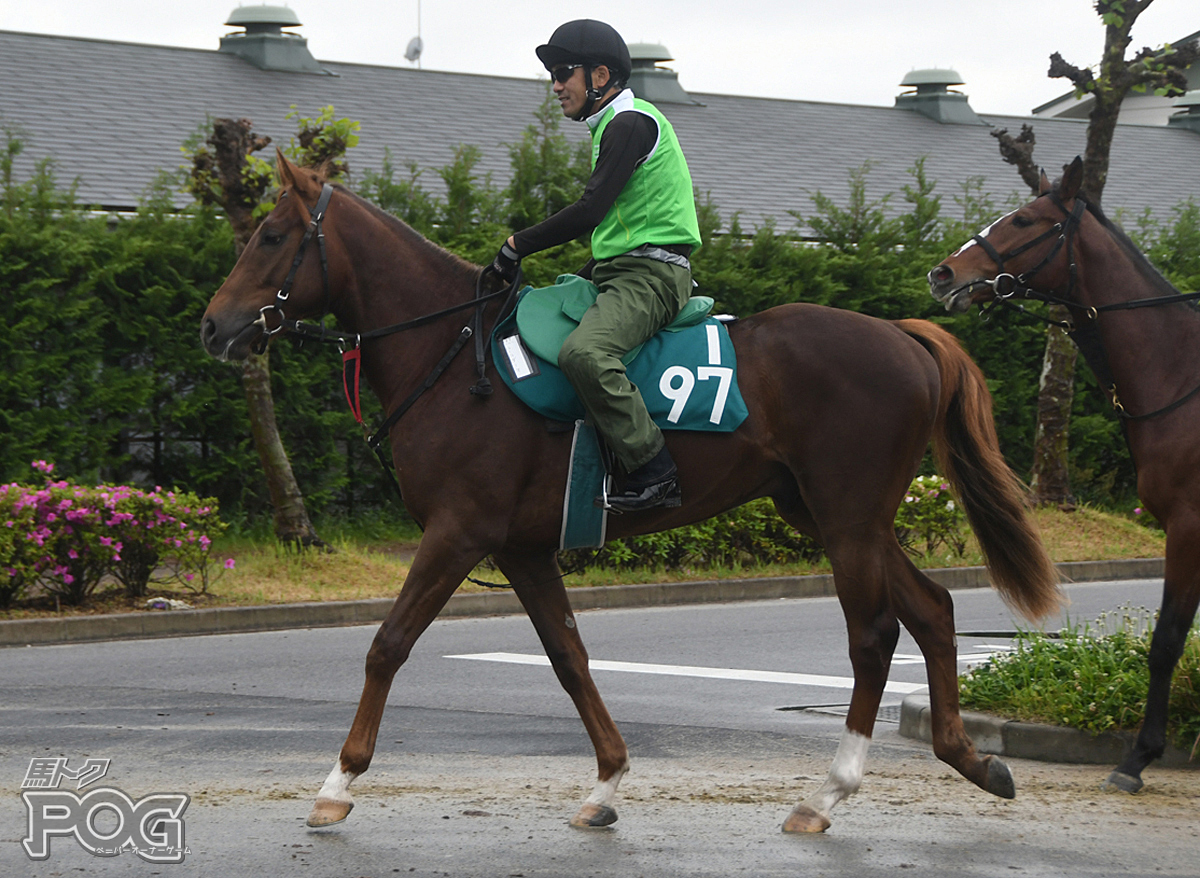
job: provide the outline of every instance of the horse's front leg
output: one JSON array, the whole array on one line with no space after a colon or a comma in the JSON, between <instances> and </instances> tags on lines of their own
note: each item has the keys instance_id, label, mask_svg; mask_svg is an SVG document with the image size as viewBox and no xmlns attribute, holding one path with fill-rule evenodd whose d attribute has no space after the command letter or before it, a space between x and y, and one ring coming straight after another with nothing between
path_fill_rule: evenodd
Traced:
<instances>
[{"instance_id":1,"label":"horse's front leg","mask_svg":"<svg viewBox=\"0 0 1200 878\"><path fill-rule=\"evenodd\" d=\"M570 821L570 825L583 828L608 826L618 819L614 804L618 785L629 767L627 747L590 676L587 653L578 632L555 556L551 550L497 554L493 558L509 580L533 623L559 681L574 703L594 746L598 764L598 776L593 791Z\"/></svg>"},{"instance_id":2,"label":"horse's front leg","mask_svg":"<svg viewBox=\"0 0 1200 878\"><path fill-rule=\"evenodd\" d=\"M445 605L450 597L486 552L462 534L435 530L432 525L425 533L400 593L376 635L367 656L365 684L354 720L337 762L321 789L307 821L309 826L320 827L342 822L354 807L349 787L352 781L367 770L373 755L381 719L394 675L407 658L413 645Z\"/></svg>"},{"instance_id":3,"label":"horse's front leg","mask_svg":"<svg viewBox=\"0 0 1200 878\"><path fill-rule=\"evenodd\" d=\"M1142 771L1165 751L1169 698L1172 676L1184 649L1200 600L1200 525L1178 526L1172 520L1168 533L1163 601L1152 638L1149 659L1150 680L1144 718L1134 746L1104 784L1105 788L1134 793L1143 787Z\"/></svg>"}]
</instances>

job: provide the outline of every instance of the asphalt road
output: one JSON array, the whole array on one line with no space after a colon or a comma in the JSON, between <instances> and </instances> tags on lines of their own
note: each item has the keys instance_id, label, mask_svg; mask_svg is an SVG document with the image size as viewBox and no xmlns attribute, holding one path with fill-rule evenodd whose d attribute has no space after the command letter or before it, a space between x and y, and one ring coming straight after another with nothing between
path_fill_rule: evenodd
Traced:
<instances>
[{"instance_id":1,"label":"asphalt road","mask_svg":"<svg viewBox=\"0 0 1200 878\"><path fill-rule=\"evenodd\" d=\"M0 785L10 804L0 811L0 874L38 876L90 874L382 876L396 874L472 876L890 874L900 867L958 875L1197 875L1200 774L1152 768L1143 795L1114 797L1095 792L1105 769L1013 762L1019 793L1016 802L1002 802L975 789L885 722L878 726L864 789L835 812L833 829L820 838L786 838L777 829L792 805L819 785L836 748L851 673L840 609L832 598L580 613L578 619L598 685L630 746L634 766L617 800L621 820L610 830L580 832L564 825L595 776L589 742L523 616L436 621L396 678L372 770L354 785L358 806L343 826L314 833L302 825L316 790L335 760L360 694L363 660L375 627L308 630L0 650ZM120 788L136 800L153 793L186 793L191 801L183 817L189 853L182 864L148 864L129 852L103 859L85 851L70 837L53 838L48 859L32 862L21 846L30 817L19 791L32 759L66 758L71 770L90 758L111 760L108 775L91 786ZM1157 607L1161 580L1071 586L1071 618L1085 621L1124 604ZM973 589L954 593L959 631L1010 631L1015 621L991 591ZM893 707L925 677L917 648L903 634L885 705ZM1008 644L1003 637L960 637L960 656L983 656Z\"/></svg>"}]
</instances>

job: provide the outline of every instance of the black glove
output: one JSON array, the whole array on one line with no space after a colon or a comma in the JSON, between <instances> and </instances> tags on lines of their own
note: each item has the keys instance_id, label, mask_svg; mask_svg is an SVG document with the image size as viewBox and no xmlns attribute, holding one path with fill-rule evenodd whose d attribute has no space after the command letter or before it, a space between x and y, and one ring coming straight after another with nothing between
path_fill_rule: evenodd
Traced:
<instances>
[{"instance_id":1,"label":"black glove","mask_svg":"<svg viewBox=\"0 0 1200 878\"><path fill-rule=\"evenodd\" d=\"M509 283L514 281L518 272L521 258L513 248L506 241L501 247L494 259L492 269L500 278Z\"/></svg>"}]
</instances>

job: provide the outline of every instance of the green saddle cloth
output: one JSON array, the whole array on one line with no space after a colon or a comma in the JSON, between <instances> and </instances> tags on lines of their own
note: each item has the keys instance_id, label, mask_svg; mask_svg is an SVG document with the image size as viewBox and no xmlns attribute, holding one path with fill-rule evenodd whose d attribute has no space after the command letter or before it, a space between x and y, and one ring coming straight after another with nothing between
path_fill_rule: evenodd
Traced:
<instances>
[{"instance_id":1,"label":"green saddle cloth","mask_svg":"<svg viewBox=\"0 0 1200 878\"><path fill-rule=\"evenodd\" d=\"M693 297L674 322L623 358L630 381L637 386L652 418L662 429L728 432L735 430L748 415L736 378L736 355L726 327L707 315L713 304L709 297ZM573 388L556 364L563 343L598 294L598 287L575 275L562 275L553 287L521 290L515 310L497 326L492 338L493 354L503 381L532 409L553 420L571 422L585 418L585 411Z\"/></svg>"}]
</instances>

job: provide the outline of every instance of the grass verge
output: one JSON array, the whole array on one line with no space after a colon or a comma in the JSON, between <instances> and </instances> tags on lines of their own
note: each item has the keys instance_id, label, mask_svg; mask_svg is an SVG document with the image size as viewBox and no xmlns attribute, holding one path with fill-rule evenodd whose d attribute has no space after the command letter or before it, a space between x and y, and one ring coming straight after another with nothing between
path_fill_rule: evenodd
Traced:
<instances>
[{"instance_id":1,"label":"grass verge","mask_svg":"<svg viewBox=\"0 0 1200 878\"><path fill-rule=\"evenodd\" d=\"M1037 630L1020 631L1014 652L996 655L960 677L961 706L1023 721L1055 724L1097 733L1136 730L1141 724L1149 683L1148 657L1155 616L1148 609L1127 607L1103 615L1092 624L1071 623L1053 636ZM1192 629L1172 680L1167 723L1178 747L1195 755L1200 746L1200 629Z\"/></svg>"},{"instance_id":2,"label":"grass verge","mask_svg":"<svg viewBox=\"0 0 1200 878\"><path fill-rule=\"evenodd\" d=\"M391 531L353 539L347 531L322 528L334 551L290 551L269 538L246 536L221 537L213 554L218 573L206 594L151 588L150 595L183 600L196 607L237 606L392 597L398 593L416 548L415 535ZM1067 514L1051 507L1035 512L1048 551L1056 562L1162 557L1164 535L1123 517L1084 507ZM590 567L565 577L569 587L737 578L807 575L831 571L827 559L810 562L770 564L730 564L720 567L682 565L676 569L646 568L624 570ZM126 612L145 608L146 598L131 600L115 589L96 593L83 608L58 607L49 599L30 599L0 614L0 618L13 619L50 615ZM968 539L962 556L944 550L914 559L919 567L929 568L982 565L982 558L973 538ZM486 563L473 574L478 579L503 583L503 577ZM485 587L466 582L461 591L483 591ZM232 569L225 569L225 561L232 560Z\"/></svg>"}]
</instances>

